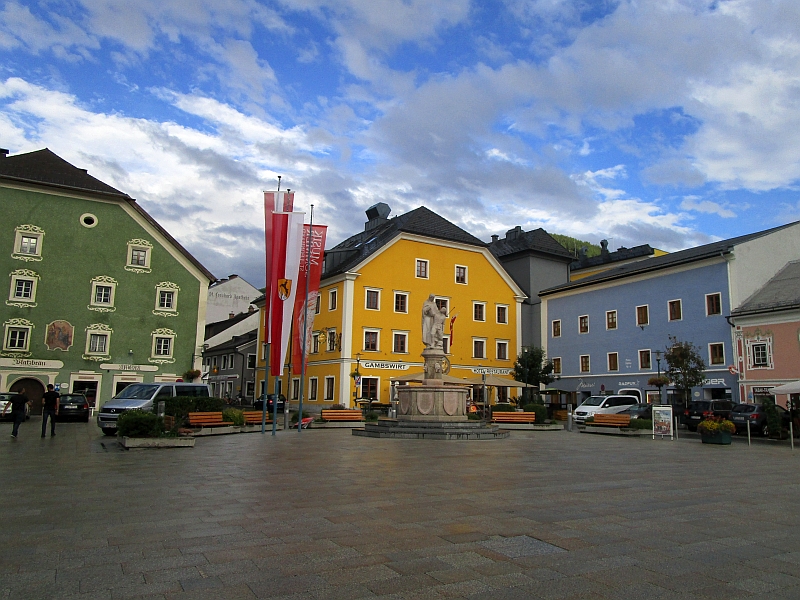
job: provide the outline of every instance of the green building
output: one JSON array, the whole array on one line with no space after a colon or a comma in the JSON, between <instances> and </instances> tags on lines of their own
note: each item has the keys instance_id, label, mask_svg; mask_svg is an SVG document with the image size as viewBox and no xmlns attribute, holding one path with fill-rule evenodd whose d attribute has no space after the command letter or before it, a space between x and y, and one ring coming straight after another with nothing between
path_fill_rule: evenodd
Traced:
<instances>
[{"instance_id":1,"label":"green building","mask_svg":"<svg viewBox=\"0 0 800 600\"><path fill-rule=\"evenodd\" d=\"M3 337L0 352L0 391L16 391L23 387L34 402L34 412L41 412L40 396L49 382L62 391L83 392L99 407L125 386L135 382L174 381L191 368L200 369L208 288L214 277L135 202L135 200L58 157L48 149L11 156L0 148L0 272L7 275L8 294L0 309Z\"/></svg>"}]
</instances>

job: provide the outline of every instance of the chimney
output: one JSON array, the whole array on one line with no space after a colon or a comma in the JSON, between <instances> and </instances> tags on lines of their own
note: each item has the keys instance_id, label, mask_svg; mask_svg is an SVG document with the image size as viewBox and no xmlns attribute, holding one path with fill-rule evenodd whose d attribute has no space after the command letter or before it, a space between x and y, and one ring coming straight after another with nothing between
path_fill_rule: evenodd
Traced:
<instances>
[{"instance_id":1,"label":"chimney","mask_svg":"<svg viewBox=\"0 0 800 600\"><path fill-rule=\"evenodd\" d=\"M6 158L9 153L9 150L4 148L0 148L0 158Z\"/></svg>"},{"instance_id":2,"label":"chimney","mask_svg":"<svg viewBox=\"0 0 800 600\"><path fill-rule=\"evenodd\" d=\"M248 308L248 313L253 313L255 311L256 307L254 305L250 305Z\"/></svg>"},{"instance_id":3,"label":"chimney","mask_svg":"<svg viewBox=\"0 0 800 600\"><path fill-rule=\"evenodd\" d=\"M511 241L521 236L523 232L521 226L516 226L516 227L506 232L506 241Z\"/></svg>"},{"instance_id":4,"label":"chimney","mask_svg":"<svg viewBox=\"0 0 800 600\"><path fill-rule=\"evenodd\" d=\"M499 240L499 235L491 235L492 243L498 242Z\"/></svg>"},{"instance_id":5,"label":"chimney","mask_svg":"<svg viewBox=\"0 0 800 600\"><path fill-rule=\"evenodd\" d=\"M585 261L588 257L588 247L584 246L580 248L579 253L579 260L581 261Z\"/></svg>"},{"instance_id":6,"label":"chimney","mask_svg":"<svg viewBox=\"0 0 800 600\"><path fill-rule=\"evenodd\" d=\"M235 317L236 316L234 312L230 312L229 315L229 319L231 319Z\"/></svg>"},{"instance_id":7,"label":"chimney","mask_svg":"<svg viewBox=\"0 0 800 600\"><path fill-rule=\"evenodd\" d=\"M604 239L600 241L601 249L601 256L606 258L609 254L608 245L608 240Z\"/></svg>"},{"instance_id":8,"label":"chimney","mask_svg":"<svg viewBox=\"0 0 800 600\"><path fill-rule=\"evenodd\" d=\"M368 218L368 220L365 226L365 231L373 229L387 222L391 209L386 203L381 202L372 206L365 211Z\"/></svg>"}]
</instances>

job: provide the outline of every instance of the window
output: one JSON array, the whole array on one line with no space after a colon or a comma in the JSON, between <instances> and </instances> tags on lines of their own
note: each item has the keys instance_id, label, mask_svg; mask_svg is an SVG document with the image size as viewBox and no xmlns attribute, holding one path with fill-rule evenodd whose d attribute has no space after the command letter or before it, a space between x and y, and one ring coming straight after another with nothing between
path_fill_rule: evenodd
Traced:
<instances>
[{"instance_id":1,"label":"window","mask_svg":"<svg viewBox=\"0 0 800 600\"><path fill-rule=\"evenodd\" d=\"M486 358L485 353L485 345L486 343L484 339L473 339L473 358Z\"/></svg>"},{"instance_id":2,"label":"window","mask_svg":"<svg viewBox=\"0 0 800 600\"><path fill-rule=\"evenodd\" d=\"M255 386L255 382L253 381L248 381L246 382L245 391L245 397L250 398L252 398L254 394Z\"/></svg>"},{"instance_id":3,"label":"window","mask_svg":"<svg viewBox=\"0 0 800 600\"><path fill-rule=\"evenodd\" d=\"M442 340L443 344L443 351L445 354L449 354L450 350L450 336L448 335L444 335Z\"/></svg>"},{"instance_id":4,"label":"window","mask_svg":"<svg viewBox=\"0 0 800 600\"><path fill-rule=\"evenodd\" d=\"M710 365L721 365L725 364L724 347L724 343L713 343L709 345Z\"/></svg>"},{"instance_id":5,"label":"window","mask_svg":"<svg viewBox=\"0 0 800 600\"><path fill-rule=\"evenodd\" d=\"M496 320L498 324L508 324L508 307L505 305L496 305Z\"/></svg>"},{"instance_id":6,"label":"window","mask_svg":"<svg viewBox=\"0 0 800 600\"><path fill-rule=\"evenodd\" d=\"M42 260L42 244L44 231L37 226L28 224L29 225L22 225L16 228L16 234L12 257L16 259L28 262Z\"/></svg>"},{"instance_id":7,"label":"window","mask_svg":"<svg viewBox=\"0 0 800 600\"><path fill-rule=\"evenodd\" d=\"M337 350L338 343L338 337L335 330L331 329L328 329L327 340L327 351L332 352Z\"/></svg>"},{"instance_id":8,"label":"window","mask_svg":"<svg viewBox=\"0 0 800 600\"><path fill-rule=\"evenodd\" d=\"M315 306L315 313L316 315L320 314L321 310L321 294L317 293L314 304Z\"/></svg>"},{"instance_id":9,"label":"window","mask_svg":"<svg viewBox=\"0 0 800 600\"><path fill-rule=\"evenodd\" d=\"M17 279L14 287L13 298L18 299L29 300L33 298L33 286L34 282L33 280Z\"/></svg>"},{"instance_id":10,"label":"window","mask_svg":"<svg viewBox=\"0 0 800 600\"><path fill-rule=\"evenodd\" d=\"M177 305L178 293L180 289L175 283L163 281L165 282L159 282L156 286L156 304L152 314L160 316L164 316L168 317L177 316Z\"/></svg>"},{"instance_id":11,"label":"window","mask_svg":"<svg viewBox=\"0 0 800 600\"><path fill-rule=\"evenodd\" d=\"M445 308L445 310L449 315L449 303L448 299L442 298L435 298L435 303L438 309Z\"/></svg>"},{"instance_id":12,"label":"window","mask_svg":"<svg viewBox=\"0 0 800 600\"><path fill-rule=\"evenodd\" d=\"M366 309L373 310L379 310L379 301L380 295L378 290L366 289L366 299L365 305Z\"/></svg>"},{"instance_id":13,"label":"window","mask_svg":"<svg viewBox=\"0 0 800 600\"><path fill-rule=\"evenodd\" d=\"M645 326L649 324L649 309L648 305L642 305L636 307L636 324L641 327Z\"/></svg>"},{"instance_id":14,"label":"window","mask_svg":"<svg viewBox=\"0 0 800 600\"><path fill-rule=\"evenodd\" d=\"M773 364L772 337L763 338L759 336L754 339L745 339L747 349L748 363L748 367L752 369L770 369L774 368Z\"/></svg>"},{"instance_id":15,"label":"window","mask_svg":"<svg viewBox=\"0 0 800 600\"><path fill-rule=\"evenodd\" d=\"M291 391L292 389L291 398L293 400L298 400L300 392L300 380L296 378L292 380L292 384Z\"/></svg>"},{"instance_id":16,"label":"window","mask_svg":"<svg viewBox=\"0 0 800 600\"><path fill-rule=\"evenodd\" d=\"M606 326L607 330L617 330L617 310L606 311Z\"/></svg>"},{"instance_id":17,"label":"window","mask_svg":"<svg viewBox=\"0 0 800 600\"><path fill-rule=\"evenodd\" d=\"M89 332L89 342L87 350L87 354L107 354L108 350L108 335L103 333L97 333Z\"/></svg>"},{"instance_id":18,"label":"window","mask_svg":"<svg viewBox=\"0 0 800 600\"><path fill-rule=\"evenodd\" d=\"M172 352L172 339L167 337L155 337L155 356L171 356Z\"/></svg>"},{"instance_id":19,"label":"window","mask_svg":"<svg viewBox=\"0 0 800 600\"><path fill-rule=\"evenodd\" d=\"M316 332L312 334L312 344L311 353L316 354L320 352L320 332Z\"/></svg>"},{"instance_id":20,"label":"window","mask_svg":"<svg viewBox=\"0 0 800 600\"><path fill-rule=\"evenodd\" d=\"M114 304L117 281L111 277L103 276L93 278L92 283L90 303L88 309L99 312L111 312L115 311Z\"/></svg>"},{"instance_id":21,"label":"window","mask_svg":"<svg viewBox=\"0 0 800 600\"><path fill-rule=\"evenodd\" d=\"M229 369L234 369L235 367L235 356L234 354L230 354L228 364L229 362Z\"/></svg>"},{"instance_id":22,"label":"window","mask_svg":"<svg viewBox=\"0 0 800 600\"><path fill-rule=\"evenodd\" d=\"M473 320L481 322L485 321L485 303L473 302Z\"/></svg>"},{"instance_id":23,"label":"window","mask_svg":"<svg viewBox=\"0 0 800 600\"><path fill-rule=\"evenodd\" d=\"M366 351L378 351L378 342L379 332L366 330L364 333L364 344L363 349Z\"/></svg>"},{"instance_id":24,"label":"window","mask_svg":"<svg viewBox=\"0 0 800 600\"><path fill-rule=\"evenodd\" d=\"M309 384L308 401L316 401L318 394L318 379L315 377L311 377L309 380Z\"/></svg>"},{"instance_id":25,"label":"window","mask_svg":"<svg viewBox=\"0 0 800 600\"><path fill-rule=\"evenodd\" d=\"M721 306L721 293L714 293L705 295L706 301L706 312L707 316L720 315L722 311Z\"/></svg>"},{"instance_id":26,"label":"window","mask_svg":"<svg viewBox=\"0 0 800 600\"><path fill-rule=\"evenodd\" d=\"M174 340L176 335L173 330L165 328L159 328L152 332L152 342L151 357L148 361L158 364L175 363L174 355Z\"/></svg>"},{"instance_id":27,"label":"window","mask_svg":"<svg viewBox=\"0 0 800 600\"><path fill-rule=\"evenodd\" d=\"M33 327L32 323L24 319L14 318L4 323L5 327L5 332L3 346L4 350L16 352L26 352L29 350L31 331Z\"/></svg>"},{"instance_id":28,"label":"window","mask_svg":"<svg viewBox=\"0 0 800 600\"><path fill-rule=\"evenodd\" d=\"M137 273L149 273L151 270L151 256L153 244L147 240L141 239L133 239L128 242L127 260L125 267L126 270Z\"/></svg>"},{"instance_id":29,"label":"window","mask_svg":"<svg viewBox=\"0 0 800 600\"><path fill-rule=\"evenodd\" d=\"M416 278L420 278L427 279L429 276L429 261L421 259L416 259Z\"/></svg>"},{"instance_id":30,"label":"window","mask_svg":"<svg viewBox=\"0 0 800 600\"><path fill-rule=\"evenodd\" d=\"M159 292L158 307L166 310L174 308L174 292L163 290Z\"/></svg>"},{"instance_id":31,"label":"window","mask_svg":"<svg viewBox=\"0 0 800 600\"><path fill-rule=\"evenodd\" d=\"M668 302L668 317L669 321L678 321L682 320L682 311L681 300L674 300Z\"/></svg>"},{"instance_id":32,"label":"window","mask_svg":"<svg viewBox=\"0 0 800 600\"><path fill-rule=\"evenodd\" d=\"M552 337L555 338L561 337L561 321L559 320L555 320L553 321L552 322Z\"/></svg>"},{"instance_id":33,"label":"window","mask_svg":"<svg viewBox=\"0 0 800 600\"><path fill-rule=\"evenodd\" d=\"M643 370L647 370L651 369L651 352L648 348L648 350L641 350L638 352L639 358L639 368Z\"/></svg>"},{"instance_id":34,"label":"window","mask_svg":"<svg viewBox=\"0 0 800 600\"><path fill-rule=\"evenodd\" d=\"M14 270L11 274L11 285L9 293L9 298L6 302L7 305L14 306L21 308L28 307L35 307L36 291L39 277L37 273L26 269Z\"/></svg>"},{"instance_id":35,"label":"window","mask_svg":"<svg viewBox=\"0 0 800 600\"><path fill-rule=\"evenodd\" d=\"M552 359L553 369L553 373L556 374L561 374L562 372L562 361L560 357L557 357Z\"/></svg>"},{"instance_id":36,"label":"window","mask_svg":"<svg viewBox=\"0 0 800 600\"><path fill-rule=\"evenodd\" d=\"M586 373L590 372L590 355L580 355L580 373Z\"/></svg>"},{"instance_id":37,"label":"window","mask_svg":"<svg viewBox=\"0 0 800 600\"><path fill-rule=\"evenodd\" d=\"M324 400L329 401L334 401L335 382L335 378L332 376L325 376L325 393Z\"/></svg>"},{"instance_id":38,"label":"window","mask_svg":"<svg viewBox=\"0 0 800 600\"><path fill-rule=\"evenodd\" d=\"M584 315L579 317L579 333L584 334L589 332L589 315Z\"/></svg>"},{"instance_id":39,"label":"window","mask_svg":"<svg viewBox=\"0 0 800 600\"><path fill-rule=\"evenodd\" d=\"M374 377L362 377L361 382L361 391L360 398L378 400L379 379Z\"/></svg>"},{"instance_id":40,"label":"window","mask_svg":"<svg viewBox=\"0 0 800 600\"><path fill-rule=\"evenodd\" d=\"M395 292L394 297L394 311L397 313L408 313L408 294L399 292Z\"/></svg>"},{"instance_id":41,"label":"window","mask_svg":"<svg viewBox=\"0 0 800 600\"><path fill-rule=\"evenodd\" d=\"M618 357L618 353L614 352L612 353L608 353L607 358L608 356L608 371L618 371L619 369Z\"/></svg>"},{"instance_id":42,"label":"window","mask_svg":"<svg viewBox=\"0 0 800 600\"><path fill-rule=\"evenodd\" d=\"M222 358L221 369L224 370L228 369L228 357L227 355L223 355Z\"/></svg>"},{"instance_id":43,"label":"window","mask_svg":"<svg viewBox=\"0 0 800 600\"><path fill-rule=\"evenodd\" d=\"M247 368L250 369L255 369L256 365L256 355L251 353L247 354Z\"/></svg>"},{"instance_id":44,"label":"window","mask_svg":"<svg viewBox=\"0 0 800 600\"><path fill-rule=\"evenodd\" d=\"M337 289L330 289L329 292L329 306L328 311L335 311L337 308L337 304L338 298Z\"/></svg>"},{"instance_id":45,"label":"window","mask_svg":"<svg viewBox=\"0 0 800 600\"><path fill-rule=\"evenodd\" d=\"M496 341L496 356L497 360L508 360L508 341Z\"/></svg>"},{"instance_id":46,"label":"window","mask_svg":"<svg viewBox=\"0 0 800 600\"><path fill-rule=\"evenodd\" d=\"M395 332L393 335L393 352L398 353L407 353L407 332L399 333Z\"/></svg>"},{"instance_id":47,"label":"window","mask_svg":"<svg viewBox=\"0 0 800 600\"><path fill-rule=\"evenodd\" d=\"M458 284L467 284L467 267L465 266L455 265L455 282Z\"/></svg>"},{"instance_id":48,"label":"window","mask_svg":"<svg viewBox=\"0 0 800 600\"><path fill-rule=\"evenodd\" d=\"M751 344L752 362L753 367L764 367L768 365L767 345L768 344L764 343Z\"/></svg>"}]
</instances>

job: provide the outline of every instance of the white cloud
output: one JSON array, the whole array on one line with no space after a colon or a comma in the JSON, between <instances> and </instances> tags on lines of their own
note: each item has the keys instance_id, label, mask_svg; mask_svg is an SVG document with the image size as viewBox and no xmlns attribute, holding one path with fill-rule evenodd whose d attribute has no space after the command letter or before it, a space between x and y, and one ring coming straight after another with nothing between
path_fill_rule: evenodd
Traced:
<instances>
[{"instance_id":1,"label":"white cloud","mask_svg":"<svg viewBox=\"0 0 800 600\"><path fill-rule=\"evenodd\" d=\"M703 200L696 196L687 196L681 201L680 208L684 210L698 212L706 214L715 214L723 218L733 218L737 216L734 212L715 202Z\"/></svg>"}]
</instances>

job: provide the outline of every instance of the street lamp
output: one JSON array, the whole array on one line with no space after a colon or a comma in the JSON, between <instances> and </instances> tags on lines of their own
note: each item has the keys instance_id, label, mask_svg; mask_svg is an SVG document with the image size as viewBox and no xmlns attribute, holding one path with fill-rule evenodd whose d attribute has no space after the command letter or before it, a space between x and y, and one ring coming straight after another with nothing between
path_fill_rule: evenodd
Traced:
<instances>
[{"instance_id":1,"label":"street lamp","mask_svg":"<svg viewBox=\"0 0 800 600\"><path fill-rule=\"evenodd\" d=\"M657 385L659 393L659 404L663 404L662 394L662 390L663 384L661 379L660 364L661 360L663 357L663 351L657 349L654 354L657 362L658 383Z\"/></svg>"},{"instance_id":2,"label":"street lamp","mask_svg":"<svg viewBox=\"0 0 800 600\"><path fill-rule=\"evenodd\" d=\"M361 375L359 370L360 362L360 353L356 354L357 363L355 369L351 374L351 376L353 379L355 387L355 391L353 392L354 400L357 401L358 399L358 388L360 384L361 380Z\"/></svg>"}]
</instances>

